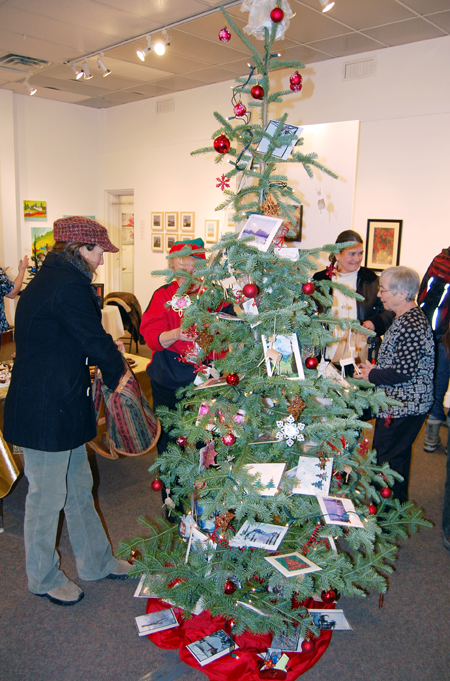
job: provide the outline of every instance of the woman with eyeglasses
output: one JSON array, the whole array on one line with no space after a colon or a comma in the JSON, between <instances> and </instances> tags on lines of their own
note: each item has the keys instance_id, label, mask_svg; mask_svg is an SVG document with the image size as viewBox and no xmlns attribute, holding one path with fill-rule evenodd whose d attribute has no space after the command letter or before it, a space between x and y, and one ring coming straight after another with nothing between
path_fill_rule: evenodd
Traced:
<instances>
[{"instance_id":1,"label":"woman with eyeglasses","mask_svg":"<svg viewBox=\"0 0 450 681\"><path fill-rule=\"evenodd\" d=\"M376 345L380 345L380 338L391 325L394 314L390 311L386 311L378 295L379 277L374 271L361 265L364 252L362 237L354 230L345 230L339 234L336 240L336 244L354 243L342 249L339 253L330 255L331 265L326 269L318 272L312 277L316 281L328 281L344 285L363 296L364 300L357 300L346 295L335 287L332 291L333 298L332 311L333 317L357 320L365 327L376 332L378 340ZM336 342L326 348L326 358L337 363L342 354L339 349L340 343ZM346 330L336 326L334 333L338 340L344 337ZM365 345L366 337L361 337Z\"/></svg>"},{"instance_id":2,"label":"woman with eyeglasses","mask_svg":"<svg viewBox=\"0 0 450 681\"><path fill-rule=\"evenodd\" d=\"M415 302L420 282L418 273L408 267L390 267L381 274L379 296L386 310L391 310L396 316L383 339L375 366L368 361L358 366L362 378L385 390L387 395L401 402L401 406L393 406L377 414L373 442L373 447L377 453L377 464L388 462L391 468L403 476L403 481L395 481L392 492L402 503L408 500L408 485L412 447L433 402L433 381L435 346L433 334L428 319Z\"/></svg>"}]
</instances>

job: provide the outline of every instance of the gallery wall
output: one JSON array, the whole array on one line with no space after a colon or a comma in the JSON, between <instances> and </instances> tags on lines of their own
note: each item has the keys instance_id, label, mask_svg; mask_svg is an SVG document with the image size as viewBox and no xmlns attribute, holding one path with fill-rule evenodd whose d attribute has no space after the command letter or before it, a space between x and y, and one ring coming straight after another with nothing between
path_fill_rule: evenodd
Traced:
<instances>
[{"instance_id":1,"label":"gallery wall","mask_svg":"<svg viewBox=\"0 0 450 681\"><path fill-rule=\"evenodd\" d=\"M422 275L433 255L447 244L448 218L446 199L450 177L448 162L450 154L450 92L447 73L450 54L450 38L442 38L314 64L303 70L304 88L273 111L273 118L288 110L289 122L303 126L308 151L318 151L319 159L339 175L338 181L316 172L311 181L300 167L290 167L289 182L305 200L304 247L314 247L334 240L340 230L352 227L365 236L367 219L403 219L401 262L416 268ZM135 197L136 252L135 265L135 292L144 308L160 280L151 277L151 271L165 267L165 256L151 251L151 211L194 211L196 236L204 236L204 220L220 218L213 209L222 201L222 192L216 186L216 178L229 169L227 160L216 166L213 155L191 156L190 151L211 144L211 136L219 126L213 115L215 110L229 116L232 81L174 94L174 111L158 114L155 109L161 97L99 111L0 90L0 213L2 233L0 252L3 263L14 267L23 251L31 252L30 224L24 222L21 211L23 199L47 200L49 225L62 214L96 215L102 222L107 216L107 192L133 188ZM376 59L376 75L344 82L342 76L344 63L367 58ZM276 73L276 81L286 88L290 72ZM324 197L327 211L319 210L317 199Z\"/></svg>"}]
</instances>

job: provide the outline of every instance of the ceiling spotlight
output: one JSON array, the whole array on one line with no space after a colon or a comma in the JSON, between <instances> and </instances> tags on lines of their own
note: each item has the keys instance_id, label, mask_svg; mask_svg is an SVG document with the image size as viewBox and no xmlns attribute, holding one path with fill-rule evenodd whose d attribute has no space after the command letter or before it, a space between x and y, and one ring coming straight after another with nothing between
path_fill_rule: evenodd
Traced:
<instances>
[{"instance_id":1,"label":"ceiling spotlight","mask_svg":"<svg viewBox=\"0 0 450 681\"><path fill-rule=\"evenodd\" d=\"M97 59L97 63L99 67L102 71L103 73L103 77L107 77L111 72L105 65L101 57L102 57L104 56L102 52L101 54Z\"/></svg>"},{"instance_id":2,"label":"ceiling spotlight","mask_svg":"<svg viewBox=\"0 0 450 681\"><path fill-rule=\"evenodd\" d=\"M333 0L319 0L320 3L322 7L322 13L324 13L328 11L335 5L335 1Z\"/></svg>"},{"instance_id":3,"label":"ceiling spotlight","mask_svg":"<svg viewBox=\"0 0 450 681\"><path fill-rule=\"evenodd\" d=\"M27 78L24 82L25 87L28 89L29 93L30 96L34 95L37 91L37 89L31 86Z\"/></svg>"},{"instance_id":4,"label":"ceiling spotlight","mask_svg":"<svg viewBox=\"0 0 450 681\"><path fill-rule=\"evenodd\" d=\"M84 60L84 61L82 65L82 71L84 75L84 79L88 80L93 78L93 76L90 71L88 65L87 60Z\"/></svg>"},{"instance_id":5,"label":"ceiling spotlight","mask_svg":"<svg viewBox=\"0 0 450 681\"><path fill-rule=\"evenodd\" d=\"M151 45L151 39L149 35L147 37L147 47L142 50L137 50L137 55L141 61L145 61L146 56L149 54L152 48Z\"/></svg>"},{"instance_id":6,"label":"ceiling spotlight","mask_svg":"<svg viewBox=\"0 0 450 681\"><path fill-rule=\"evenodd\" d=\"M162 32L163 36L163 40L159 40L154 44L153 49L156 53L157 54L161 56L165 53L166 48L170 43L170 39L165 29L164 28Z\"/></svg>"},{"instance_id":7,"label":"ceiling spotlight","mask_svg":"<svg viewBox=\"0 0 450 681\"><path fill-rule=\"evenodd\" d=\"M79 80L83 75L83 71L78 69L76 65L77 64L73 64L72 63L71 68L73 71L77 80Z\"/></svg>"}]
</instances>

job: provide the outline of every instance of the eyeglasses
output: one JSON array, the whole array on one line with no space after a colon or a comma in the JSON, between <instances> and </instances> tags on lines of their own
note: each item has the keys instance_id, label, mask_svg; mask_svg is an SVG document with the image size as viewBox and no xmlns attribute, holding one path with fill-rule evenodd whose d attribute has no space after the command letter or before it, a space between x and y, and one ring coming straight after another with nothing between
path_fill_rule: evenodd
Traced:
<instances>
[{"instance_id":1,"label":"eyeglasses","mask_svg":"<svg viewBox=\"0 0 450 681\"><path fill-rule=\"evenodd\" d=\"M392 291L391 289L387 289L383 287L380 286L378 289L380 293L383 293Z\"/></svg>"}]
</instances>

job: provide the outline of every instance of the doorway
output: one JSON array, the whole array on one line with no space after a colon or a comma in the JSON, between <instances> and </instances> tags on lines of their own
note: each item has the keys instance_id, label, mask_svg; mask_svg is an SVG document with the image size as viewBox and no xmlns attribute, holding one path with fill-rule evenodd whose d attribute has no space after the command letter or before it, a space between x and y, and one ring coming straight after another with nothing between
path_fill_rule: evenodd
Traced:
<instances>
[{"instance_id":1,"label":"doorway","mask_svg":"<svg viewBox=\"0 0 450 681\"><path fill-rule=\"evenodd\" d=\"M105 274L107 292L123 292L134 293L134 190L124 190L106 191L107 205L106 209L107 223L112 242L119 248L119 252L115 254L109 259Z\"/></svg>"}]
</instances>

